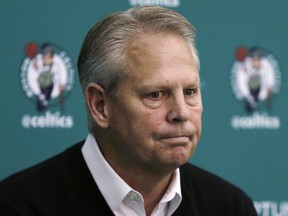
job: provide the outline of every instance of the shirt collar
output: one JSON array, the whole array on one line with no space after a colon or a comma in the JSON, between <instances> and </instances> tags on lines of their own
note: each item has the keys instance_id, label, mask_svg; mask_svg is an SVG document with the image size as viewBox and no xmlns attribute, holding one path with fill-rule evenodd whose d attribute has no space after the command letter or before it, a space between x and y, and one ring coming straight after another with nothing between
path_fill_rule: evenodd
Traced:
<instances>
[{"instance_id":1,"label":"shirt collar","mask_svg":"<svg viewBox=\"0 0 288 216\"><path fill-rule=\"evenodd\" d=\"M82 153L85 161L92 175L102 194L112 211L116 209L124 199L130 191L134 191L112 168L104 158L94 137L92 134L89 134L82 148ZM170 211L174 212L180 204L182 198L181 191L180 176L180 172L177 168L174 173L169 186L165 194L161 199L160 204L171 201L169 208L169 213Z\"/></svg>"},{"instance_id":2,"label":"shirt collar","mask_svg":"<svg viewBox=\"0 0 288 216\"><path fill-rule=\"evenodd\" d=\"M177 209L180 204L182 199L181 189L180 176L180 172L178 167L173 174L170 184L167 189L165 193L160 202L160 204L167 202L169 202L168 214L166 215L172 215L173 212Z\"/></svg>"},{"instance_id":3,"label":"shirt collar","mask_svg":"<svg viewBox=\"0 0 288 216\"><path fill-rule=\"evenodd\" d=\"M122 201L125 197L132 189L130 186L125 183L111 167L108 163L103 156L93 135L89 134L86 140L82 149L82 153L89 169L102 194L113 212Z\"/></svg>"}]
</instances>

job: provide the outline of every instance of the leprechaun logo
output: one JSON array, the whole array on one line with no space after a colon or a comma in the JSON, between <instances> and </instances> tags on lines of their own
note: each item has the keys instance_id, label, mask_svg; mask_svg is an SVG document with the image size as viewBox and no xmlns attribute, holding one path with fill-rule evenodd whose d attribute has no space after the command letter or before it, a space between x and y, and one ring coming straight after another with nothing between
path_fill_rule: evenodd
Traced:
<instances>
[{"instance_id":1,"label":"leprechaun logo","mask_svg":"<svg viewBox=\"0 0 288 216\"><path fill-rule=\"evenodd\" d=\"M271 116L267 113L272 112L274 99L280 91L281 83L281 73L277 59L271 52L264 48L260 47L254 47L250 48L242 47L238 47L235 52L235 59L231 71L231 86L236 99L240 101L244 109L248 116L241 117L237 116L232 119L232 125L237 128L239 126L246 128L273 128L275 129L280 127L280 119L276 116Z\"/></svg>"},{"instance_id":2,"label":"leprechaun logo","mask_svg":"<svg viewBox=\"0 0 288 216\"><path fill-rule=\"evenodd\" d=\"M56 119L62 118L59 112L52 113L48 110L53 107L57 107L63 108L65 103L65 99L69 93L73 90L74 82L74 77L75 71L70 56L65 51L54 44L50 43L37 44L33 42L31 42L25 45L25 56L20 69L20 81L23 91L28 99L35 104L35 109L40 113L46 112L45 115L45 119L51 122L51 118ZM22 124L25 128L29 122L27 119L27 115L25 115L25 125L22 118ZM70 121L69 125L71 125Z\"/></svg>"},{"instance_id":3,"label":"leprechaun logo","mask_svg":"<svg viewBox=\"0 0 288 216\"><path fill-rule=\"evenodd\" d=\"M26 44L25 51L25 57L21 67L21 73L20 75L22 88L27 98L34 102L38 111L42 111L46 109L51 105L58 104L63 107L64 103L65 96L73 89L74 81L74 72L71 59L68 55L64 50L60 50L56 45L50 43L46 43L38 45L33 42Z\"/></svg>"}]
</instances>

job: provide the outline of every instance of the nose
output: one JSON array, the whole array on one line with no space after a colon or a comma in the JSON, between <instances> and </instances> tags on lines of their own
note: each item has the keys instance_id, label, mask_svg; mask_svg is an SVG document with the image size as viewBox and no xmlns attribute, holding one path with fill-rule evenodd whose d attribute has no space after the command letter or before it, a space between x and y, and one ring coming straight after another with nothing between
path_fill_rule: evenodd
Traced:
<instances>
[{"instance_id":1,"label":"nose","mask_svg":"<svg viewBox=\"0 0 288 216\"><path fill-rule=\"evenodd\" d=\"M167 121L174 124L177 123L181 123L186 121L189 119L190 113L189 104L186 103L185 98L182 91L182 93L177 95L176 95L170 99L169 103L166 105L168 106Z\"/></svg>"}]
</instances>

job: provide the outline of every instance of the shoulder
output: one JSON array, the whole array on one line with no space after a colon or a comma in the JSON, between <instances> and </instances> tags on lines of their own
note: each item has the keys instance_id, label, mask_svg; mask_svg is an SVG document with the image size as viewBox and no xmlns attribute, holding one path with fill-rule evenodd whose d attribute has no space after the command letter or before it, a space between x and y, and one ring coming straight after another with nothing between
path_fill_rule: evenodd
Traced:
<instances>
[{"instance_id":1,"label":"shoulder","mask_svg":"<svg viewBox=\"0 0 288 216\"><path fill-rule=\"evenodd\" d=\"M4 186L11 184L17 183L18 184L24 184L30 182L34 184L41 178L43 180L47 179L47 181L52 177L56 178L57 176L62 175L66 167L69 162L69 160L75 160L80 159L81 153L81 146L84 144L81 142L75 145L56 155L28 168L18 172L8 177L2 181L0 183L0 189Z\"/></svg>"},{"instance_id":2,"label":"shoulder","mask_svg":"<svg viewBox=\"0 0 288 216\"><path fill-rule=\"evenodd\" d=\"M197 190L195 191L199 190L199 193L210 193L216 195L221 194L222 198L225 194L229 195L236 194L240 194L244 193L241 189L224 179L212 173L194 165L187 163L181 167L180 170L181 178L181 182L186 189Z\"/></svg>"},{"instance_id":3,"label":"shoulder","mask_svg":"<svg viewBox=\"0 0 288 216\"><path fill-rule=\"evenodd\" d=\"M37 204L39 206L45 203L51 203L58 200L59 201L71 193L69 188L73 184L70 179L74 179L75 174L73 170L86 163L81 162L82 158L81 157L81 150L82 142L69 148L63 152L40 163L10 176L0 182L0 214L5 206L12 209L17 209L21 212L25 212L30 214Z\"/></svg>"},{"instance_id":4,"label":"shoulder","mask_svg":"<svg viewBox=\"0 0 288 216\"><path fill-rule=\"evenodd\" d=\"M80 175L83 173L78 173L78 167L85 163L83 159L81 159L81 150L82 142L69 148L63 152L40 163L10 176L0 182L0 214L9 212L13 210L21 215L33 215L34 211L43 212L49 212L54 209L58 209L60 213L62 206L67 205L65 200L68 196L69 199L67 203L73 199L73 195L70 189L74 184L73 179L76 179L75 175Z\"/></svg>"},{"instance_id":5,"label":"shoulder","mask_svg":"<svg viewBox=\"0 0 288 216\"><path fill-rule=\"evenodd\" d=\"M180 169L182 194L184 199L189 202L194 202L198 204L196 208L201 212L205 212L204 216L205 215L209 215L217 212L222 215L257 215L252 201L250 198L243 190L224 179L214 174L196 166L188 163L179 168Z\"/></svg>"},{"instance_id":6,"label":"shoulder","mask_svg":"<svg viewBox=\"0 0 288 216\"><path fill-rule=\"evenodd\" d=\"M241 190L235 186L226 180L225 180L217 175L210 172L201 168L196 166L189 163L187 163L181 167L180 168L181 177L182 183L183 183L187 186L189 186L189 182L190 182L198 186L204 186L210 188L208 189L212 189L215 187L219 189L220 190Z\"/></svg>"},{"instance_id":7,"label":"shoulder","mask_svg":"<svg viewBox=\"0 0 288 216\"><path fill-rule=\"evenodd\" d=\"M22 171L7 178L0 182L0 215L54 215L52 216L63 215L75 216L82 215L113 215L97 186L87 166L81 151L84 141L83 141L69 148L63 152L51 158L32 167Z\"/></svg>"}]
</instances>

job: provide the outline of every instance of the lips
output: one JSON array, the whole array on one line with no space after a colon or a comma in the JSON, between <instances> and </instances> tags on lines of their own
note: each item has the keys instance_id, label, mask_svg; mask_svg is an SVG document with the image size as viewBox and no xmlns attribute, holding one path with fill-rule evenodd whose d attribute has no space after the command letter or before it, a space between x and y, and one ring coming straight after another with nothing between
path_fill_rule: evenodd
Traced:
<instances>
[{"instance_id":1,"label":"lips","mask_svg":"<svg viewBox=\"0 0 288 216\"><path fill-rule=\"evenodd\" d=\"M183 145L187 144L190 140L190 137L186 136L171 136L167 137L164 137L160 138L161 142L164 142L168 144L179 145Z\"/></svg>"},{"instance_id":2,"label":"lips","mask_svg":"<svg viewBox=\"0 0 288 216\"><path fill-rule=\"evenodd\" d=\"M192 138L194 134L192 131L186 132L176 133L176 131L172 132L170 132L160 133L156 135L156 139L163 143L171 145L181 146L185 145L192 140Z\"/></svg>"},{"instance_id":3,"label":"lips","mask_svg":"<svg viewBox=\"0 0 288 216\"><path fill-rule=\"evenodd\" d=\"M162 143L174 145L186 145L193 140L193 138L195 135L195 129L190 127L188 128L172 128L161 131L155 134L154 138Z\"/></svg>"}]
</instances>

